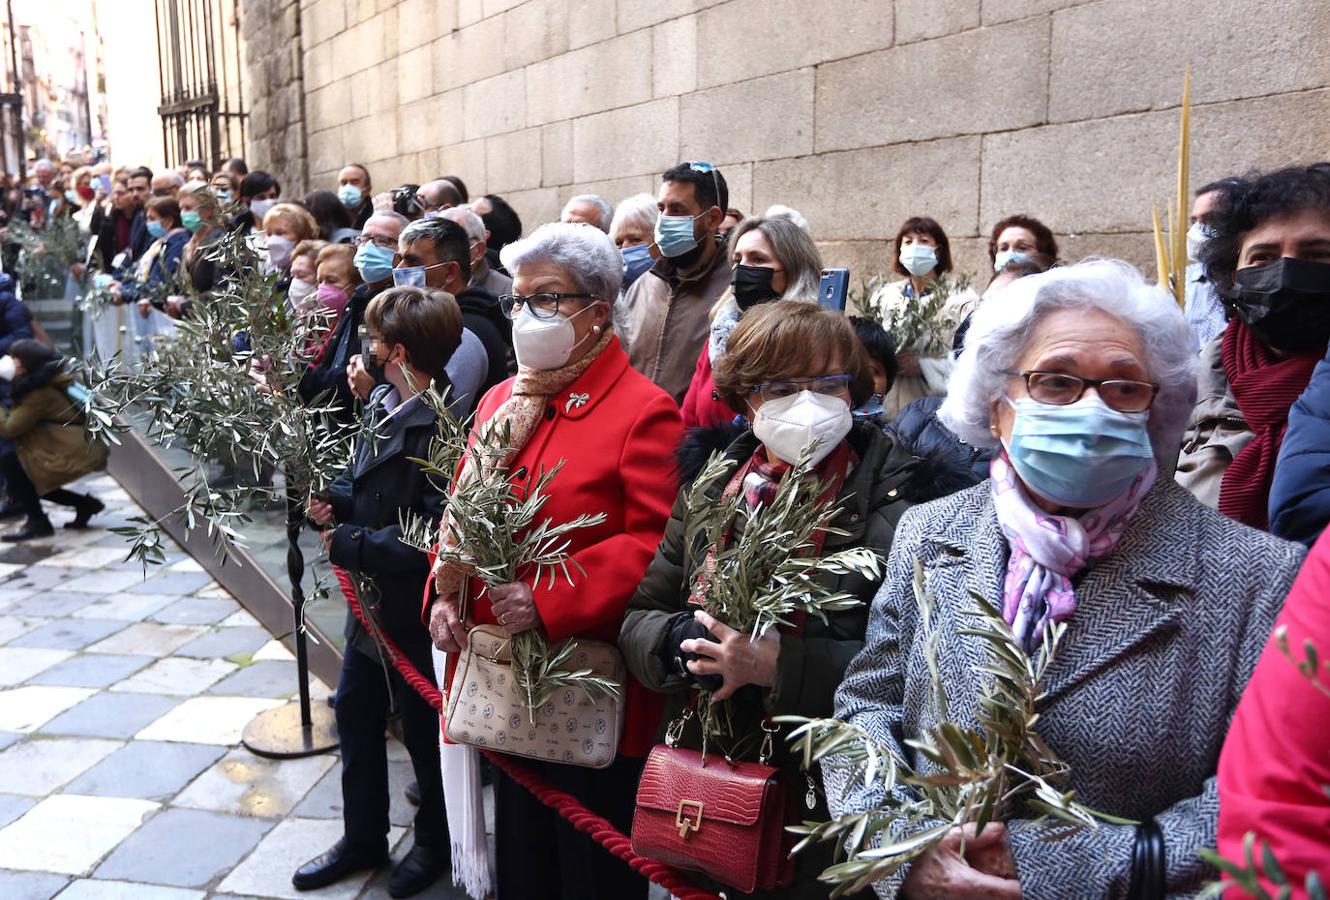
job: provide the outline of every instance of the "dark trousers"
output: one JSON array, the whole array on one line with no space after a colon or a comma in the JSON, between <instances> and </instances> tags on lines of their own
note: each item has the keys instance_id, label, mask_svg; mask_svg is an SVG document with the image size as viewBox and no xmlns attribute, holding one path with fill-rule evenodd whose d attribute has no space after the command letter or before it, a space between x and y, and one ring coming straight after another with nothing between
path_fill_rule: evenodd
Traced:
<instances>
[{"instance_id":1,"label":"dark trousers","mask_svg":"<svg viewBox=\"0 0 1330 900\"><path fill-rule=\"evenodd\" d=\"M390 799L385 731L390 709L401 709L405 743L421 793L421 802L415 818L415 844L448 854L450 846L443 797L439 750L440 730L438 714L389 666L386 678L382 662L348 645L345 652L335 699L335 711L342 756L342 783L345 835L351 842L373 852L387 849ZM411 659L424 676L432 677L431 659L427 656L424 660Z\"/></svg>"},{"instance_id":2,"label":"dark trousers","mask_svg":"<svg viewBox=\"0 0 1330 900\"><path fill-rule=\"evenodd\" d=\"M39 497L33 483L22 466L17 453L0 453L0 471L3 475L11 499L30 518L44 520L45 516L41 504L41 499L71 507L77 507L93 499L91 495L79 493L60 488Z\"/></svg>"},{"instance_id":3,"label":"dark trousers","mask_svg":"<svg viewBox=\"0 0 1330 900\"><path fill-rule=\"evenodd\" d=\"M648 881L536 798L527 790L495 768L495 809L497 900L646 900ZM606 818L624 834L630 834L638 782L645 760L622 757L603 770L520 759L553 786L576 796L587 808Z\"/></svg>"}]
</instances>

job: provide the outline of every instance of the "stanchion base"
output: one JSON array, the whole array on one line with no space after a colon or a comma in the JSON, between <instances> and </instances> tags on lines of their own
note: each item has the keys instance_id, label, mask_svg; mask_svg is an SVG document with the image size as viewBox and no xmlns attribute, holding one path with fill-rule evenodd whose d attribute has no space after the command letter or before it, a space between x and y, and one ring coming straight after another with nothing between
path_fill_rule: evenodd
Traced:
<instances>
[{"instance_id":1,"label":"stanchion base","mask_svg":"<svg viewBox=\"0 0 1330 900\"><path fill-rule=\"evenodd\" d=\"M247 724L243 732L242 744L253 753L262 757L282 759L298 758L329 752L337 748L338 740L333 710L321 702L311 702L311 727L303 727L299 700L262 712Z\"/></svg>"}]
</instances>

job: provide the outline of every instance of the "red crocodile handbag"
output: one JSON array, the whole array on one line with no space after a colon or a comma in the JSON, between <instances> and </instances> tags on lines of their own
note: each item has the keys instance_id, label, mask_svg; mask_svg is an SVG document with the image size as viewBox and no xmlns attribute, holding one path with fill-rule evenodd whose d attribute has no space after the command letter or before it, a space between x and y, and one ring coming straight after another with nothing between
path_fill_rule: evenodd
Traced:
<instances>
[{"instance_id":1,"label":"red crocodile handbag","mask_svg":"<svg viewBox=\"0 0 1330 900\"><path fill-rule=\"evenodd\" d=\"M650 751L638 788L632 832L633 852L673 867L701 872L716 880L746 893L787 886L792 882L794 867L789 855L790 841L785 840L785 791L777 768L756 762L731 763L715 751L705 757L698 751L659 744Z\"/></svg>"}]
</instances>

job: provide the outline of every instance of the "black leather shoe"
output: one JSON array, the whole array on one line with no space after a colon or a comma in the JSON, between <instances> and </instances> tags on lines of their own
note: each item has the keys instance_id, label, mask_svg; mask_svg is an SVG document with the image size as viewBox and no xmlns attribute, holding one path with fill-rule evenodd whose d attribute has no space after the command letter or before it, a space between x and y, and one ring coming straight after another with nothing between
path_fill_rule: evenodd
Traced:
<instances>
[{"instance_id":1,"label":"black leather shoe","mask_svg":"<svg viewBox=\"0 0 1330 900\"><path fill-rule=\"evenodd\" d=\"M415 845L394 869L389 882L388 893L392 898L404 898L420 893L432 885L450 869L450 853L449 849L437 850Z\"/></svg>"},{"instance_id":2,"label":"black leather shoe","mask_svg":"<svg viewBox=\"0 0 1330 900\"><path fill-rule=\"evenodd\" d=\"M76 507L76 518L64 525L66 529L82 530L88 527L90 519L105 509L105 504L97 498L89 495L86 499Z\"/></svg>"},{"instance_id":3,"label":"black leather shoe","mask_svg":"<svg viewBox=\"0 0 1330 900\"><path fill-rule=\"evenodd\" d=\"M0 536L0 540L7 542L20 542L36 538L47 537L54 535L54 530L49 520L45 519L37 520L29 518L19 530Z\"/></svg>"},{"instance_id":4,"label":"black leather shoe","mask_svg":"<svg viewBox=\"0 0 1330 900\"><path fill-rule=\"evenodd\" d=\"M421 793L419 783L413 780L405 787L404 792L405 797L410 804L419 808L421 801Z\"/></svg>"},{"instance_id":5,"label":"black leather shoe","mask_svg":"<svg viewBox=\"0 0 1330 900\"><path fill-rule=\"evenodd\" d=\"M311 890L326 887L357 871L381 867L390 859L386 850L375 852L367 851L351 844L343 836L331 849L301 866L292 877L292 884L298 891Z\"/></svg>"}]
</instances>

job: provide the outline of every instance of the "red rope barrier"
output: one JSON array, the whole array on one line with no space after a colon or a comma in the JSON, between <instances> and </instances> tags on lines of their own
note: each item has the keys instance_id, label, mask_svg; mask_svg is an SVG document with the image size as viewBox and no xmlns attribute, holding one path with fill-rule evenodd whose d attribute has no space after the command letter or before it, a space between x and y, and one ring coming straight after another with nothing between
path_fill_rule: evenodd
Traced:
<instances>
[{"instance_id":1,"label":"red rope barrier","mask_svg":"<svg viewBox=\"0 0 1330 900\"><path fill-rule=\"evenodd\" d=\"M511 778L529 791L543 804L553 809L574 826L649 880L665 888L680 900L718 900L718 895L698 888L672 868L634 853L629 839L606 819L592 812L574 796L551 785L530 768L510 755L483 750L483 754ZM435 683L423 676L405 656L386 633L370 628L359 602L356 588L349 573L334 565L333 570L349 606L366 631L380 640L381 647L406 683L437 711L443 712L443 696Z\"/></svg>"}]
</instances>

